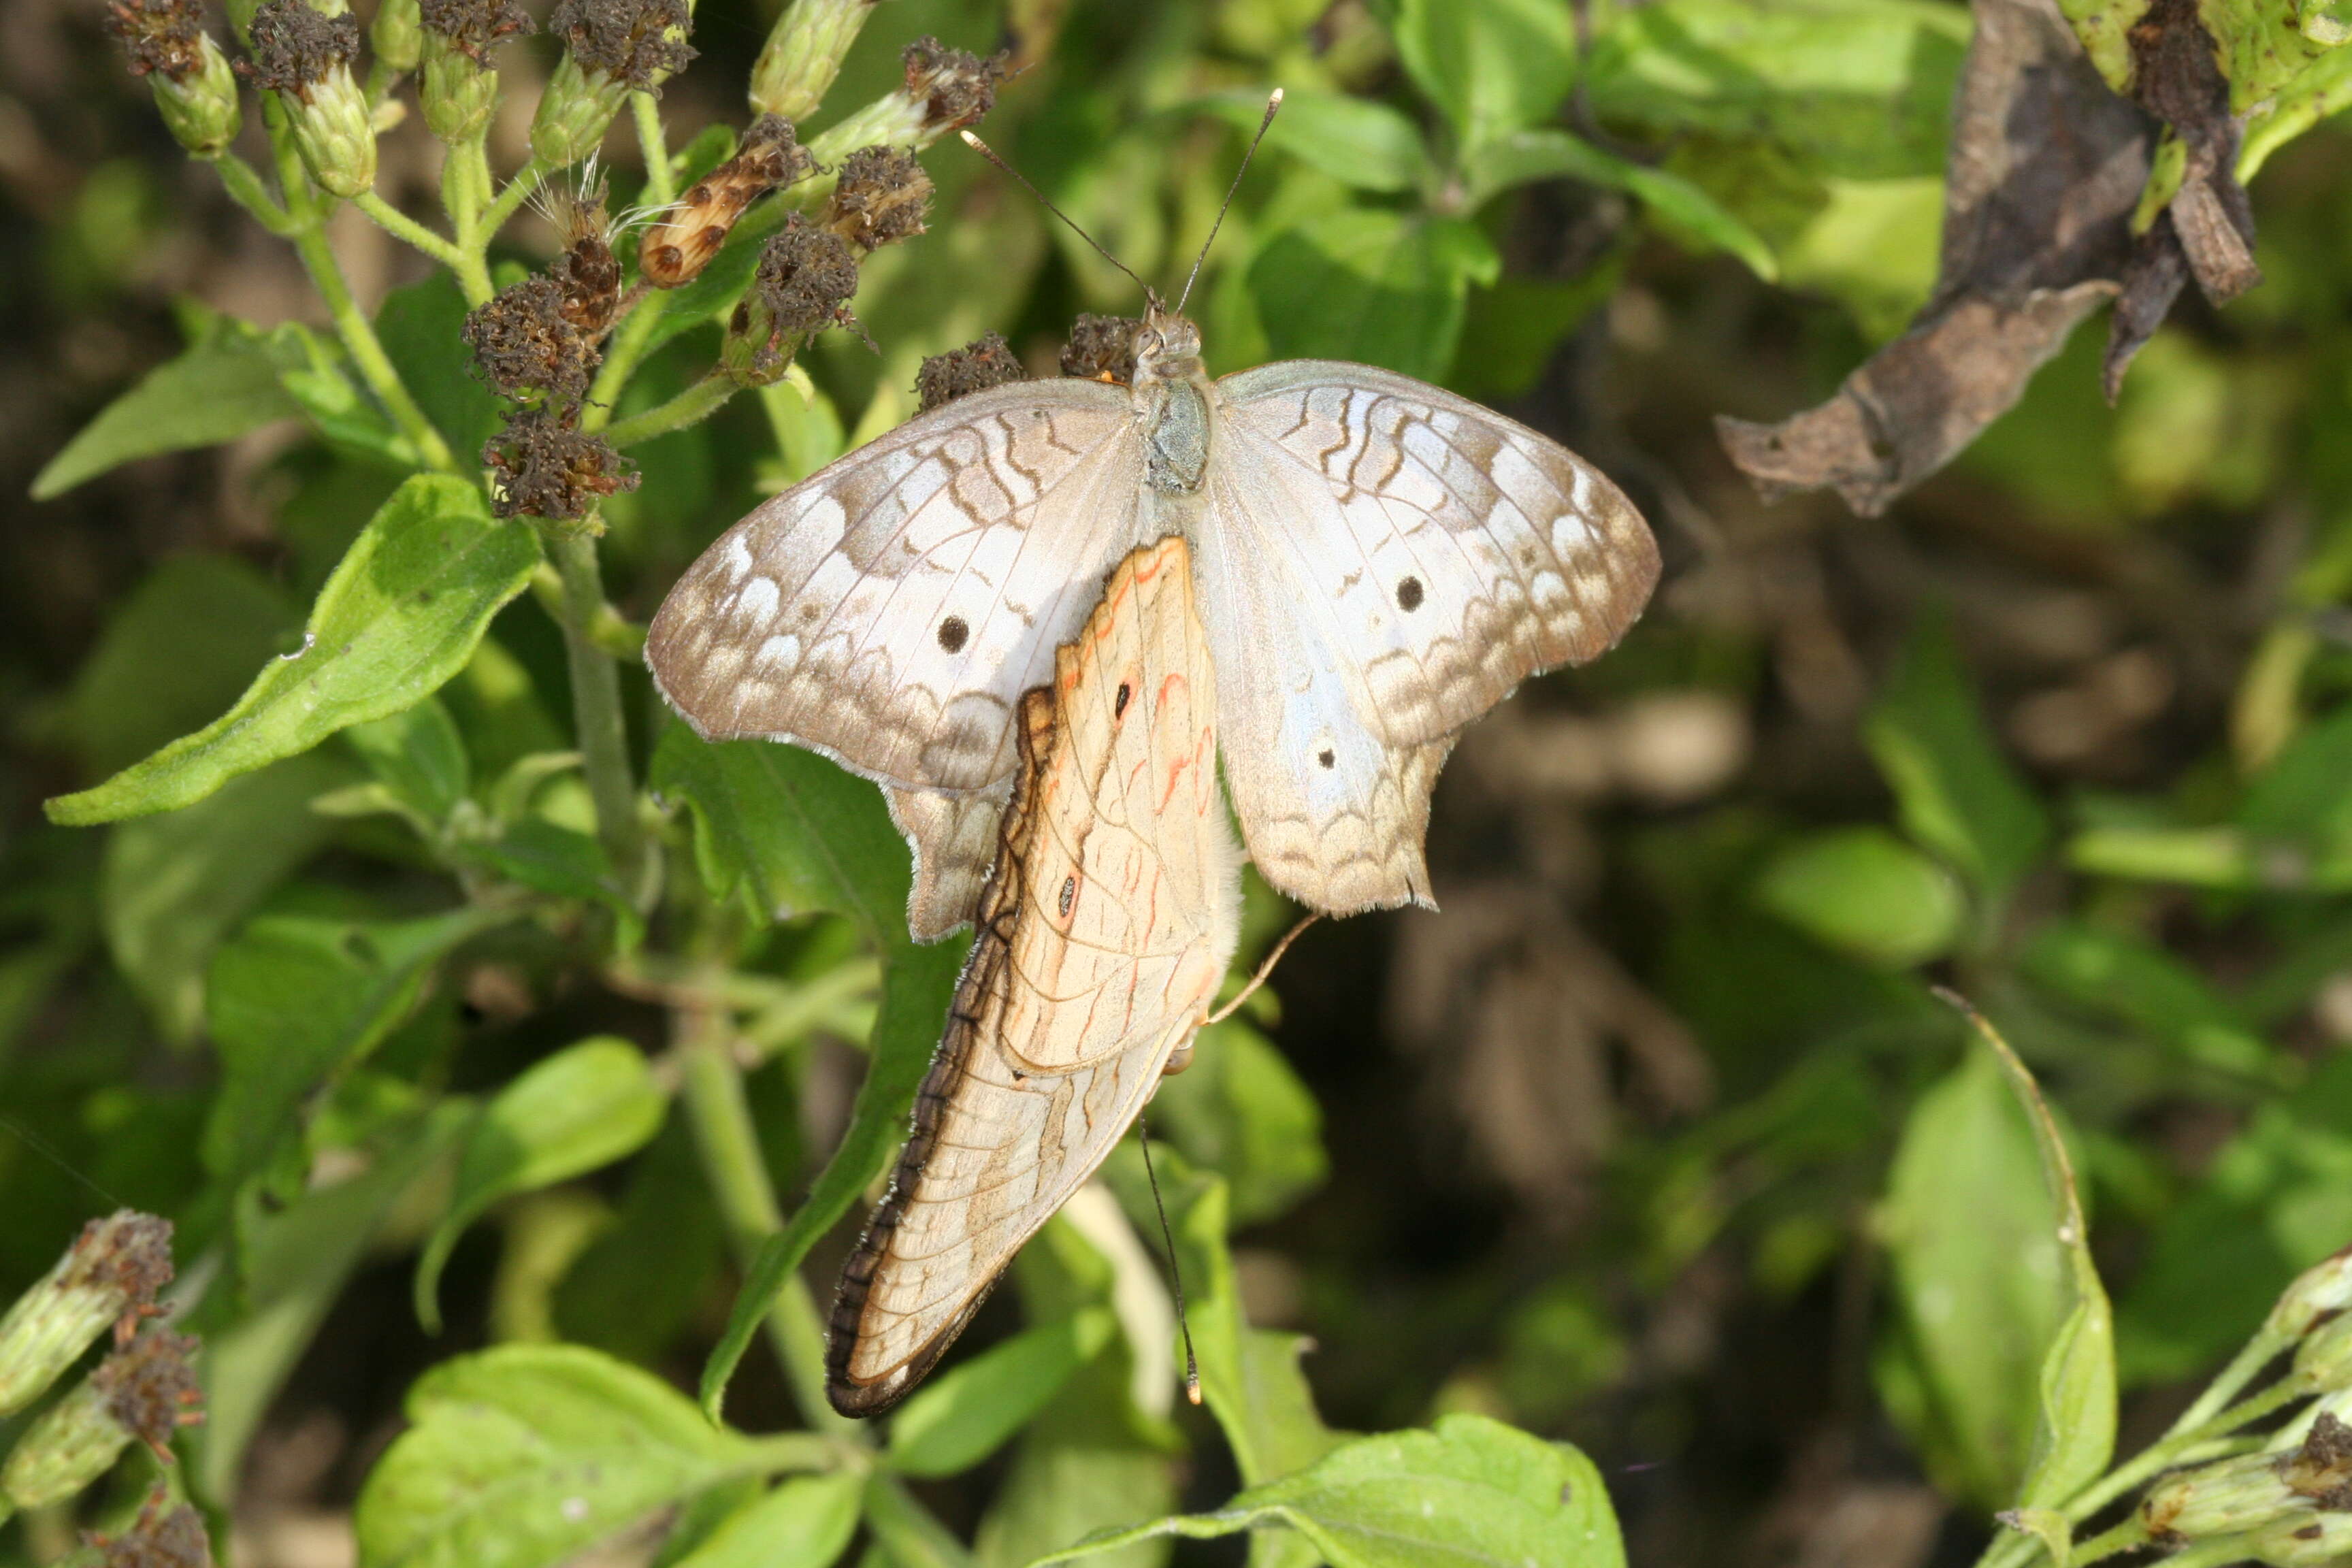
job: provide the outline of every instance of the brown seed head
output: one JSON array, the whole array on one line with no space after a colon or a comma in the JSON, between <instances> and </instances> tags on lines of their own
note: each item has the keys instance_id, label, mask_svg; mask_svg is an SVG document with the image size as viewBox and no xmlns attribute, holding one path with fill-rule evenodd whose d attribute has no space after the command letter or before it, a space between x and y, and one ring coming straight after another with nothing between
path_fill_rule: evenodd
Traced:
<instances>
[{"instance_id":1,"label":"brown seed head","mask_svg":"<svg viewBox=\"0 0 2352 1568\"><path fill-rule=\"evenodd\" d=\"M943 47L935 37L926 37L908 46L902 54L906 94L925 105L925 129L940 133L975 123L992 108L996 84L1005 77L1008 56L1001 53L984 60L968 52Z\"/></svg>"},{"instance_id":2,"label":"brown seed head","mask_svg":"<svg viewBox=\"0 0 2352 1568\"><path fill-rule=\"evenodd\" d=\"M1134 340L1141 322L1129 319L1082 313L1074 322L1068 341L1058 357L1062 374L1120 384L1132 383L1136 363Z\"/></svg>"},{"instance_id":3,"label":"brown seed head","mask_svg":"<svg viewBox=\"0 0 2352 1568\"><path fill-rule=\"evenodd\" d=\"M999 385L1028 379L1027 372L1001 334L991 331L962 348L924 360L916 382L921 412L929 412L963 395Z\"/></svg>"},{"instance_id":4,"label":"brown seed head","mask_svg":"<svg viewBox=\"0 0 2352 1568\"><path fill-rule=\"evenodd\" d=\"M339 65L347 66L360 54L361 29L357 17L350 13L328 17L301 0L264 0L254 14L249 29L251 61L239 63L239 68L259 89L289 92L308 104L311 88Z\"/></svg>"},{"instance_id":5,"label":"brown seed head","mask_svg":"<svg viewBox=\"0 0 2352 1568\"><path fill-rule=\"evenodd\" d=\"M796 213L763 248L752 283L731 317L721 355L730 373L762 385L782 375L806 337L850 318L845 304L858 288L857 262L846 243L829 230L807 226Z\"/></svg>"},{"instance_id":6,"label":"brown seed head","mask_svg":"<svg viewBox=\"0 0 2352 1568\"><path fill-rule=\"evenodd\" d=\"M576 407L519 410L483 448L482 460L498 476L492 510L499 518L524 516L560 521L586 517L601 498L636 488L640 479L632 464L600 437L575 429Z\"/></svg>"},{"instance_id":7,"label":"brown seed head","mask_svg":"<svg viewBox=\"0 0 2352 1568\"><path fill-rule=\"evenodd\" d=\"M200 1419L201 1386L190 1361L198 1345L194 1339L158 1329L141 1335L127 1348L108 1357L91 1375L93 1388L109 1414L160 1458L166 1458L174 1429Z\"/></svg>"},{"instance_id":8,"label":"brown seed head","mask_svg":"<svg viewBox=\"0 0 2352 1568\"><path fill-rule=\"evenodd\" d=\"M864 252L870 252L890 243L924 232L933 185L919 162L906 150L878 145L855 151L844 163L824 221L827 227Z\"/></svg>"},{"instance_id":9,"label":"brown seed head","mask_svg":"<svg viewBox=\"0 0 2352 1568\"><path fill-rule=\"evenodd\" d=\"M560 312L564 320L593 342L610 327L620 299L621 271L611 246L614 229L606 206L608 185L603 175L591 173L576 186L560 186L550 195L544 209L564 248L549 269L561 292Z\"/></svg>"},{"instance_id":10,"label":"brown seed head","mask_svg":"<svg viewBox=\"0 0 2352 1568\"><path fill-rule=\"evenodd\" d=\"M697 182L661 220L647 229L639 245L639 268L646 280L658 288L676 289L695 279L718 253L734 226L751 204L771 191L805 177L815 166L813 157L798 145L791 121L772 113L753 121L734 155Z\"/></svg>"},{"instance_id":11,"label":"brown seed head","mask_svg":"<svg viewBox=\"0 0 2352 1568\"><path fill-rule=\"evenodd\" d=\"M92 1532L84 1537L88 1544L99 1552L101 1568L212 1568L214 1561L201 1514L193 1507L185 1504L167 1509L168 1492L160 1482L149 1496L131 1527L119 1537Z\"/></svg>"},{"instance_id":12,"label":"brown seed head","mask_svg":"<svg viewBox=\"0 0 2352 1568\"><path fill-rule=\"evenodd\" d=\"M505 289L468 314L461 334L473 354L476 370L497 392L525 401L545 395L573 402L585 394L600 357L592 338L572 319L574 312L564 285L550 276L534 275Z\"/></svg>"},{"instance_id":13,"label":"brown seed head","mask_svg":"<svg viewBox=\"0 0 2352 1568\"><path fill-rule=\"evenodd\" d=\"M507 37L530 34L534 26L531 16L510 0L419 0L420 19L425 28L437 34L478 63L484 63L489 47Z\"/></svg>"},{"instance_id":14,"label":"brown seed head","mask_svg":"<svg viewBox=\"0 0 2352 1568\"><path fill-rule=\"evenodd\" d=\"M110 0L105 27L121 43L132 75L139 77L159 70L174 81L184 80L202 66L202 0Z\"/></svg>"},{"instance_id":15,"label":"brown seed head","mask_svg":"<svg viewBox=\"0 0 2352 1568\"><path fill-rule=\"evenodd\" d=\"M2332 1511L2352 1511L2352 1427L2324 1409L2316 1417L2303 1444L2279 1460L2279 1476L2294 1492L2312 1500L2317 1508Z\"/></svg>"},{"instance_id":16,"label":"brown seed head","mask_svg":"<svg viewBox=\"0 0 2352 1568\"><path fill-rule=\"evenodd\" d=\"M697 52L684 39L691 19L684 0L560 0L549 18L548 30L561 38L578 63L637 89L658 90L658 83L696 58Z\"/></svg>"},{"instance_id":17,"label":"brown seed head","mask_svg":"<svg viewBox=\"0 0 2352 1568\"><path fill-rule=\"evenodd\" d=\"M128 1342L141 1318L155 1312L154 1296L174 1278L171 1247L173 1227L171 1221L129 1209L88 1223L73 1246L59 1281L66 1289L97 1289L119 1292L125 1301L115 1331L117 1343Z\"/></svg>"}]
</instances>

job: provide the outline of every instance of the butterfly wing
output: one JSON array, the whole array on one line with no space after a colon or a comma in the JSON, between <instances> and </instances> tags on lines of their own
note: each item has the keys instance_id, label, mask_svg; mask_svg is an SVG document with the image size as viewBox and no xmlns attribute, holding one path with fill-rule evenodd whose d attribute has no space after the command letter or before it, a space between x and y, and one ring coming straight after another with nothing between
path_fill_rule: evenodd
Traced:
<instances>
[{"instance_id":1,"label":"butterfly wing","mask_svg":"<svg viewBox=\"0 0 2352 1568\"><path fill-rule=\"evenodd\" d=\"M1012 384L972 395L909 422L761 505L719 539L675 585L649 627L646 658L664 696L707 738L755 736L803 743L887 786L961 791L1002 786L1015 766L1014 710L1022 691L1048 679L1055 647L1076 631L1106 572L1134 542L1140 449L1128 394L1096 383L1067 380Z\"/></svg>"},{"instance_id":2,"label":"butterfly wing","mask_svg":"<svg viewBox=\"0 0 2352 1568\"><path fill-rule=\"evenodd\" d=\"M1015 1252L1095 1171L1147 1101L1173 1053L1195 1033L1234 950L1238 915L1237 853L1214 783L1213 673L1195 611L1185 542L1173 538L1124 561L1076 644L1060 649L1052 687L1024 695L1018 737L1022 764L1002 829L994 873L982 891L977 937L889 1190L845 1269L827 1348L829 1398L845 1415L876 1415L906 1395L959 1333Z\"/></svg>"},{"instance_id":3,"label":"butterfly wing","mask_svg":"<svg viewBox=\"0 0 2352 1568\"><path fill-rule=\"evenodd\" d=\"M1401 375L1351 363L1304 361L1263 366L1218 382L1220 423L1208 472L1209 519L1200 542L1210 634L1218 666L1226 774L1253 857L1276 888L1334 914L1428 898L1421 848L1429 790L1455 733L1530 675L1605 652L1640 614L1659 573L1656 545L1633 505L1597 470L1545 437L1466 400Z\"/></svg>"},{"instance_id":4,"label":"butterfly wing","mask_svg":"<svg viewBox=\"0 0 2352 1568\"><path fill-rule=\"evenodd\" d=\"M1009 803L1013 786L1010 778L998 786L958 793L885 787L884 795L893 823L913 849L914 864L907 911L908 927L914 941L936 942L971 920L997 848L999 826Z\"/></svg>"}]
</instances>

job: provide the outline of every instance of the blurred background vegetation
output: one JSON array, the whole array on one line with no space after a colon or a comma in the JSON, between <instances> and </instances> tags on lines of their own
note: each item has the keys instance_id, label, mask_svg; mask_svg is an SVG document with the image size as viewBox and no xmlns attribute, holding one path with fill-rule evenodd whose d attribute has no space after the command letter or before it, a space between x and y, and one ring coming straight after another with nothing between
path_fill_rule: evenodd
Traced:
<instances>
[{"instance_id":1,"label":"blurred background vegetation","mask_svg":"<svg viewBox=\"0 0 2352 1568\"><path fill-rule=\"evenodd\" d=\"M897 85L909 39L1014 55L985 133L1139 274L1179 280L1273 84L1293 92L1195 296L1213 371L1311 351L1435 378L1565 440L1617 479L1650 516L1667 560L1656 602L1622 647L1590 668L1538 679L1465 736L1436 795L1430 864L1443 908L1320 924L1283 962L1261 1029L1225 1028L1154 1108L1154 1131L1230 1188L1234 1279L1250 1322L1312 1336L1306 1375L1331 1426L1381 1431L1472 1411L1579 1445L1601 1468L1635 1563L1902 1568L1972 1560L2027 1463L2039 1361L2064 1303L2032 1138L1930 984L1966 992L2036 1070L2069 1134L2116 1314L2124 1453L2168 1423L2293 1275L2352 1238L2352 138L2327 121L2276 147L2250 185L2262 283L2221 310L2189 289L2107 403L2096 316L1953 463L1866 520L1822 490L1765 502L1725 455L1715 416L1772 422L1819 404L1930 300L1969 10L1940 0L1673 0L1587 10L1530 0L1449 7L1342 0L895 0L877 8L814 126ZM6 0L0 27L0 1293L39 1277L86 1216L127 1203L180 1221L182 1272L307 1268L252 1255L236 1186L200 1155L219 1089L220 987L258 918L417 916L447 904L450 877L401 817L316 813L310 801L383 775L365 746L331 741L196 808L97 829L47 825L39 802L95 783L225 710L268 658L299 647L304 606L403 470L291 419L26 492L78 429L221 315L326 324L299 263L173 143L87 0ZM421 1373L465 1350L560 1337L693 1384L739 1278L676 1119L625 1160L499 1204L448 1252L436 1337L411 1307L415 1258L449 1200L425 1178L354 1218L341 1270L206 1308L222 1333L278 1301L269 1373L222 1408L200 1473L247 1563L313 1568L351 1561L350 1511ZM634 450L645 485L606 503L605 584L638 624L709 538L824 451L903 419L919 361L995 329L1042 374L1078 311L1135 312L1132 287L952 141L929 152L931 232L868 263L847 331L803 356L821 406L752 397ZM593 1034L664 1046L663 991L614 981L583 914L468 941L309 1124L292 1191L333 1187L393 1100L490 1094L560 1047ZM791 921L742 963L811 1002L746 1078L775 1186L794 1202L847 1120L872 982L847 926ZM543 596L525 593L443 699L479 781L569 743L565 649ZM672 146L744 118L740 89L773 16L761 0L702 0L693 64L662 92ZM345 207L329 232L359 298L455 330L425 260ZM1134 1515L1222 1502L1237 1478L1205 1419L1187 1418ZM487 433L453 340L403 360L443 428ZM967 1540L1023 1460L999 1458L919 1489ZM430 205L434 148L414 123L384 138L377 189L398 206ZM509 47L493 163L517 165L545 39ZM709 330L664 346L622 410L652 406L710 363ZM729 1406L750 1430L793 1424L784 1378L755 1355ZM660 731L648 683L624 666L638 756ZM537 267L555 240L528 217L499 254ZM0 1554L54 1553L54 1523L0 1537ZM1021 1325L1009 1292L973 1330L975 1348ZM836 1231L808 1268L822 1292L848 1237ZM1536 126L1521 162L1468 157ZM616 131L607 155L634 187L637 144ZM533 808L578 827L577 794Z\"/></svg>"}]
</instances>

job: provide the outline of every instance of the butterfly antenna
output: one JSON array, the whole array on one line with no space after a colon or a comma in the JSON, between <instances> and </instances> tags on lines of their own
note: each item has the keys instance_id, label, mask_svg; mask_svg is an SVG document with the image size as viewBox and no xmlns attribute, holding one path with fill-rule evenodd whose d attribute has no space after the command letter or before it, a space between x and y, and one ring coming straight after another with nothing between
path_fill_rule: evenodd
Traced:
<instances>
[{"instance_id":1,"label":"butterfly antenna","mask_svg":"<svg viewBox=\"0 0 2352 1568\"><path fill-rule=\"evenodd\" d=\"M959 132L966 143L1018 183L1114 268L1138 283L1149 298L1152 292L1150 286L1040 192L1034 184L968 129Z\"/></svg>"},{"instance_id":2,"label":"butterfly antenna","mask_svg":"<svg viewBox=\"0 0 2352 1568\"><path fill-rule=\"evenodd\" d=\"M1189 1403L1198 1407L1202 1402L1198 1368L1185 1306L1183 1289L1171 1233L1150 1152L1150 1138L1144 1118L1139 1113L1137 1125L1146 1170L1163 1237L1173 1287L1174 1304L1185 1352L1185 1394Z\"/></svg>"},{"instance_id":3,"label":"butterfly antenna","mask_svg":"<svg viewBox=\"0 0 2352 1568\"><path fill-rule=\"evenodd\" d=\"M1204 1026L1221 1022L1235 1011L1265 983L1275 966L1294 941L1320 917L1318 913L1311 912L1292 927L1262 962L1242 991L1224 1005L1207 1016L1202 1022Z\"/></svg>"},{"instance_id":4,"label":"butterfly antenna","mask_svg":"<svg viewBox=\"0 0 2352 1568\"><path fill-rule=\"evenodd\" d=\"M1215 221L1197 257L1175 307L1177 313L1181 314L1205 258L1250 163L1280 108L1284 95L1283 89L1277 87L1270 95L1261 123L1232 182Z\"/></svg>"}]
</instances>

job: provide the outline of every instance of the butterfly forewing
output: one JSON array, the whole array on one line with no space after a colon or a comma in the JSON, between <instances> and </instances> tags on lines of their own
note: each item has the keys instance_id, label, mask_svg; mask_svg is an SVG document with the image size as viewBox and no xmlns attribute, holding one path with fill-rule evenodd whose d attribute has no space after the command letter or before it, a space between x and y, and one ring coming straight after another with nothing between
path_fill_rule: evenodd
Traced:
<instances>
[{"instance_id":1,"label":"butterfly forewing","mask_svg":"<svg viewBox=\"0 0 2352 1568\"><path fill-rule=\"evenodd\" d=\"M900 1399L955 1337L1015 1251L1096 1169L1145 1104L1173 1052L1197 1030L1234 950L1238 915L1237 853L1214 783L1213 669L1193 602L1188 549L1174 537L1123 561L1075 644L1059 650L1053 684L1024 698L1016 781L992 875L981 897L978 935L889 1192L845 1271L829 1344L829 1394L844 1413L871 1415Z\"/></svg>"},{"instance_id":2,"label":"butterfly forewing","mask_svg":"<svg viewBox=\"0 0 2352 1568\"><path fill-rule=\"evenodd\" d=\"M705 736L783 739L812 747L886 784L960 791L1001 785L1014 767L1013 709L1024 690L1048 679L1055 647L1076 631L1106 570L1138 541L1134 475L1141 464L1127 395L1098 384L1071 380L997 387L919 417L762 505L719 539L673 589L649 629L646 658L664 694Z\"/></svg>"}]
</instances>

